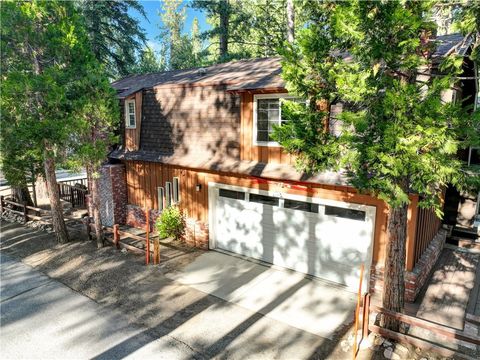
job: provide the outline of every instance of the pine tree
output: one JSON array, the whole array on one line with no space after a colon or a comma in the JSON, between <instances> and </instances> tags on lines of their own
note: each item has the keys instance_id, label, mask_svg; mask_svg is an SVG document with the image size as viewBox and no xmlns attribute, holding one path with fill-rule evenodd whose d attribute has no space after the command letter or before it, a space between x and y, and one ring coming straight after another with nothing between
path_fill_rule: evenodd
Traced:
<instances>
[{"instance_id":1,"label":"pine tree","mask_svg":"<svg viewBox=\"0 0 480 360\"><path fill-rule=\"evenodd\" d=\"M18 143L30 147L26 151L41 159L49 197L54 230L58 241L62 243L69 241L68 233L64 221L55 172L57 163L66 161L63 156L72 152L72 144L78 145L77 136L85 132L84 115L93 116L104 107L105 102L116 103L102 67L96 59L91 49L82 17L71 2L57 1L5 1L1 7L1 47L3 72L1 85L2 95L2 112L8 113L9 127L21 130L16 133ZM110 116L114 116L116 107L110 110ZM88 132L96 127L89 123ZM92 107L85 111L86 106ZM16 159L15 164L22 160Z\"/></svg>"},{"instance_id":2,"label":"pine tree","mask_svg":"<svg viewBox=\"0 0 480 360\"><path fill-rule=\"evenodd\" d=\"M136 61L137 53L141 51L146 42L145 32L140 26L139 20L134 18L129 12L133 10L139 13L141 16L146 17L143 7L137 0L125 0L121 1L111 0L79 0L77 4L83 16L87 30L88 37L90 41L92 50L99 62L104 64L106 71L110 78L115 79L128 75L131 68L135 65Z\"/></svg>"},{"instance_id":3,"label":"pine tree","mask_svg":"<svg viewBox=\"0 0 480 360\"><path fill-rule=\"evenodd\" d=\"M158 72L166 70L166 65L163 57L158 56L152 47L146 46L141 52L138 61L136 65L132 67L131 73L136 74L142 74Z\"/></svg>"},{"instance_id":4,"label":"pine tree","mask_svg":"<svg viewBox=\"0 0 480 360\"><path fill-rule=\"evenodd\" d=\"M480 121L478 113L468 114L457 105L442 102L442 92L453 84L460 71L462 60L452 54L441 67L441 76L433 76L425 81L419 81L418 75L430 67L428 55L432 50L430 42L424 40L435 31L435 27L428 17L431 11L431 2L403 1L373 2L351 1L308 2L303 10L309 18L308 26L298 32L296 42L284 53L283 74L290 92L310 100L309 105L287 103L283 114L290 122L275 130L273 137L283 145L286 151L297 155L299 169L311 172L318 172L327 169L343 170L351 185L386 202L388 206L387 243L384 272L383 307L401 313L404 306L404 282L407 209L412 192L421 196L420 206L433 209L441 217L441 199L444 187L450 183L461 188L466 182L464 163L457 158L457 150L479 143ZM343 123L343 132L339 135L331 134L328 130L330 104L335 101L343 101L344 111L339 118ZM384 317L381 325L393 330L399 330L399 321Z\"/></svg>"}]
</instances>

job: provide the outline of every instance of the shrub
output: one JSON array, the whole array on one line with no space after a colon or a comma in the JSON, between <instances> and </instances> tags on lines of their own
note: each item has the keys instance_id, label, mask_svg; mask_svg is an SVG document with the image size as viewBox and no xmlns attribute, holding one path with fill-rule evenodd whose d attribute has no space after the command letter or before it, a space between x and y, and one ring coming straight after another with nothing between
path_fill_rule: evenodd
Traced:
<instances>
[{"instance_id":1,"label":"shrub","mask_svg":"<svg viewBox=\"0 0 480 360\"><path fill-rule=\"evenodd\" d=\"M183 236L185 229L185 223L183 214L181 210L176 206L170 206L162 211L160 215L157 219L155 226L161 238L172 237L178 240Z\"/></svg>"}]
</instances>

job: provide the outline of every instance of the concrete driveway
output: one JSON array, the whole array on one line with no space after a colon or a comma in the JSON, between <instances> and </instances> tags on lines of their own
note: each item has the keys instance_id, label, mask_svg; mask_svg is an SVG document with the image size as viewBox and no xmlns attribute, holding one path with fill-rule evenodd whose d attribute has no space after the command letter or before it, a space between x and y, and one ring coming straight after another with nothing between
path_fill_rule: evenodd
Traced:
<instances>
[{"instance_id":1,"label":"concrete driveway","mask_svg":"<svg viewBox=\"0 0 480 360\"><path fill-rule=\"evenodd\" d=\"M75 292L63 284L40 273L0 252L1 285L0 289L1 299L0 303L1 325L0 347L3 359L118 359L122 358L141 359L157 358L162 359L196 358L197 354L190 348L181 342L170 337L158 338L146 328L131 325L122 314L104 308L88 298Z\"/></svg>"},{"instance_id":2,"label":"concrete driveway","mask_svg":"<svg viewBox=\"0 0 480 360\"><path fill-rule=\"evenodd\" d=\"M206 293L261 314L267 317L321 337L332 339L335 332L353 320L356 297L354 293L346 291L343 287L317 279L309 278L303 274L285 269L274 267L218 252L210 251L198 257L191 263L176 273L169 273L167 277Z\"/></svg>"}]
</instances>

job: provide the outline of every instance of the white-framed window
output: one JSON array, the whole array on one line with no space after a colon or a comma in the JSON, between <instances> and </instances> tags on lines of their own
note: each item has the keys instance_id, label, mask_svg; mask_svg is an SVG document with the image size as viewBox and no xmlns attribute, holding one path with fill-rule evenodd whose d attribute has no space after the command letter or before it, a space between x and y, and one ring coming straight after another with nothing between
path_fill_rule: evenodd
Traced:
<instances>
[{"instance_id":1,"label":"white-framed window","mask_svg":"<svg viewBox=\"0 0 480 360\"><path fill-rule=\"evenodd\" d=\"M164 189L163 187L159 187L157 188L158 196L158 209L159 211L163 211L164 207Z\"/></svg>"},{"instance_id":2,"label":"white-framed window","mask_svg":"<svg viewBox=\"0 0 480 360\"><path fill-rule=\"evenodd\" d=\"M165 191L165 207L168 207L172 205L172 183L170 182L166 182Z\"/></svg>"},{"instance_id":3,"label":"white-framed window","mask_svg":"<svg viewBox=\"0 0 480 360\"><path fill-rule=\"evenodd\" d=\"M126 128L136 128L136 123L135 104L135 100L126 100L125 103L125 120Z\"/></svg>"},{"instance_id":4,"label":"white-framed window","mask_svg":"<svg viewBox=\"0 0 480 360\"><path fill-rule=\"evenodd\" d=\"M281 105L283 100L292 100L302 102L302 100L285 93L280 94L260 94L254 95L253 118L253 144L259 146L279 146L281 145L271 139L271 133L272 135L274 125L281 125L286 122L282 117L282 107Z\"/></svg>"},{"instance_id":5,"label":"white-framed window","mask_svg":"<svg viewBox=\"0 0 480 360\"><path fill-rule=\"evenodd\" d=\"M172 192L173 203L177 204L178 203L180 202L180 196L179 181L179 177L173 177L173 194Z\"/></svg>"}]
</instances>

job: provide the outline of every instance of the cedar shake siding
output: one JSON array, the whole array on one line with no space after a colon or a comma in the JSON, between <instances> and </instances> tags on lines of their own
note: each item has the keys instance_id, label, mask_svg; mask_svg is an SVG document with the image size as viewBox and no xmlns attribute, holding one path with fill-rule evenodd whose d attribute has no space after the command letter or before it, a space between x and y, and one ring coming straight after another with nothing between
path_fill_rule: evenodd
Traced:
<instances>
[{"instance_id":1,"label":"cedar shake siding","mask_svg":"<svg viewBox=\"0 0 480 360\"><path fill-rule=\"evenodd\" d=\"M142 125L140 135L140 150L157 153L162 156L215 158L222 159L226 158L239 159L240 153L240 98L238 94L226 93L224 84L219 86L192 86L178 87L162 86L143 91L142 118Z\"/></svg>"}]
</instances>

